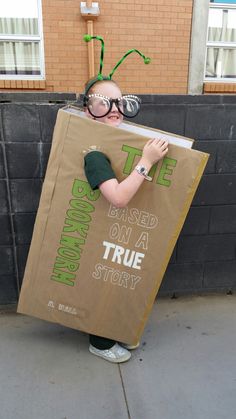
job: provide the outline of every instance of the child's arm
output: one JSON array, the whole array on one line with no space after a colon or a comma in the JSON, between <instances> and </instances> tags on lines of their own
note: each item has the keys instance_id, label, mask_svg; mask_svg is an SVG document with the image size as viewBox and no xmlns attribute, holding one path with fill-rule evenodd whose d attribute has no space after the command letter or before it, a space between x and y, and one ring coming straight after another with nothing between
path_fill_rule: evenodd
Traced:
<instances>
[{"instance_id":1,"label":"child's arm","mask_svg":"<svg viewBox=\"0 0 236 419\"><path fill-rule=\"evenodd\" d=\"M112 204L117 207L125 207L129 202L138 190L141 185L145 179L145 177L141 175L134 169L131 174L125 179L120 183L115 179L110 179L100 184L99 188L101 192L108 201ZM155 163L163 158L167 154L168 150L168 141L164 140L154 139L150 139L144 147L142 156L138 164L146 167L147 171L149 171L153 165Z\"/></svg>"}]
</instances>

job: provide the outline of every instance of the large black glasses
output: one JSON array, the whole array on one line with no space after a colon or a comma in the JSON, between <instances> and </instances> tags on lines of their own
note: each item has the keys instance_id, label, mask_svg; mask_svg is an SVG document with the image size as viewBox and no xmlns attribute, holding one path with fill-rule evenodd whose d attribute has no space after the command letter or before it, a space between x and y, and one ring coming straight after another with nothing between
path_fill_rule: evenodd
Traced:
<instances>
[{"instance_id":1,"label":"large black glasses","mask_svg":"<svg viewBox=\"0 0 236 419\"><path fill-rule=\"evenodd\" d=\"M126 95L116 99L109 98L100 94L91 94L84 97L84 106L86 106L89 112L93 117L97 118L101 118L107 115L111 110L114 103L120 113L124 116L128 118L132 118L136 116L139 112L141 104L141 100L137 96L131 95Z\"/></svg>"}]
</instances>

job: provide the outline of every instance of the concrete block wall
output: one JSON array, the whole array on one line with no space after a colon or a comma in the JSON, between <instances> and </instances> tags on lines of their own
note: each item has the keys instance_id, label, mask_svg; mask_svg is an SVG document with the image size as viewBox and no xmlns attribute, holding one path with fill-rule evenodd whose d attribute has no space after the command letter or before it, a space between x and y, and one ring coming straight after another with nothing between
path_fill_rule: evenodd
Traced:
<instances>
[{"instance_id":1,"label":"concrete block wall","mask_svg":"<svg viewBox=\"0 0 236 419\"><path fill-rule=\"evenodd\" d=\"M170 261L158 295L173 295L214 292L231 292L236 289L236 128L235 124L236 96L196 96L142 95L143 104L142 111L135 122L190 137L195 139L194 148L208 152L211 156ZM1 95L0 112L1 123L0 136L0 304L16 303L18 296L30 243L43 180L50 150L52 134L58 109L67 103L76 100L75 95L25 94Z\"/></svg>"},{"instance_id":2,"label":"concrete block wall","mask_svg":"<svg viewBox=\"0 0 236 419\"><path fill-rule=\"evenodd\" d=\"M15 303L17 301L22 280L40 196L42 184L50 151L52 135L58 109L70 101L74 101L76 97L74 94L41 94L8 93L0 95L0 227L0 305Z\"/></svg>"},{"instance_id":3,"label":"concrete block wall","mask_svg":"<svg viewBox=\"0 0 236 419\"><path fill-rule=\"evenodd\" d=\"M137 117L137 122L196 139L193 148L210 153L210 158L187 217L158 294L163 295L176 295L186 293L231 292L236 289L236 126L235 122L236 108L236 96L143 96L144 103L142 113Z\"/></svg>"}]
</instances>

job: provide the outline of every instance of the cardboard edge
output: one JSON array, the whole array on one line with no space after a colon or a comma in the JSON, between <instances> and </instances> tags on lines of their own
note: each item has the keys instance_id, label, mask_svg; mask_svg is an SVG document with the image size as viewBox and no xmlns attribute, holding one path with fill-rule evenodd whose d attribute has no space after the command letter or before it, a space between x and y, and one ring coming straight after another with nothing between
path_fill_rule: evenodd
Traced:
<instances>
[{"instance_id":1,"label":"cardboard edge","mask_svg":"<svg viewBox=\"0 0 236 419\"><path fill-rule=\"evenodd\" d=\"M125 120L124 124L136 126L137 128L141 127L139 128L147 129L154 132L162 133L166 135L170 135L177 138L178 139L183 139L192 143L191 146L192 146L195 140L191 138L187 137L186 138L183 134L181 137L181 135L165 131L151 127L146 126L141 124L139 124ZM73 109L83 112L83 109L80 107L69 104L62 108L61 110ZM137 134L144 138L144 137L147 138L147 137L141 134ZM123 131L127 131L125 129L117 127ZM79 116L81 115L76 115Z\"/></svg>"},{"instance_id":2,"label":"cardboard edge","mask_svg":"<svg viewBox=\"0 0 236 419\"><path fill-rule=\"evenodd\" d=\"M195 194L201 179L203 173L210 155L207 153L202 153L203 157L198 169L196 176L192 185L192 193L188 194L185 203L184 203L182 212L179 218L171 240L170 241L166 252L166 256L163 262L163 264L156 282L155 283L153 290L150 294L150 297L145 310L137 335L136 341L139 341L142 334L154 303L157 294L161 284L158 279L163 277L167 268L170 258L184 223L190 207Z\"/></svg>"},{"instance_id":3,"label":"cardboard edge","mask_svg":"<svg viewBox=\"0 0 236 419\"><path fill-rule=\"evenodd\" d=\"M40 235L42 244L45 233L48 221L48 217L50 212L51 204L59 171L61 159L63 154L64 144L65 146L65 139L62 146L62 151L59 155L59 164L56 172L52 182L52 179L49 180L53 183L50 188L50 196L47 198L49 203L49 209L42 229L41 223L39 227L38 222L37 224L38 212L37 213L36 219L31 242L29 252L27 258L25 270L22 282L22 290L24 287L24 292L28 285L29 281L29 277L37 271L37 267L40 260L41 249L42 247L39 248L38 251L37 265L32 263L28 266L28 262L30 259L31 254L34 243L38 240L37 231L40 230ZM25 311L21 310L22 297L22 293L20 291L19 299L17 307L17 313L26 314ZM46 198L45 192L43 187L42 190L38 208L40 208L42 200ZM69 131L68 130L69 124L71 117L72 116L68 115L68 119L65 128L65 132ZM50 165L50 160L51 152L54 150L52 146L48 162L48 165ZM62 113L60 108L57 118ZM52 142L53 145L53 139ZM45 176L46 179L46 173ZM53 135L54 137L54 132Z\"/></svg>"}]
</instances>

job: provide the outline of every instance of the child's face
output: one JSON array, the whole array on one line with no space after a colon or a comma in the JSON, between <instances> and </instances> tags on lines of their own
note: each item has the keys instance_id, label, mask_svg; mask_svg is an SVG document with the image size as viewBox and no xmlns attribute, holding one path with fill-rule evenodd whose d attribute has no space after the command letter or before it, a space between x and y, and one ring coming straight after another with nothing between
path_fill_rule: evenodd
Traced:
<instances>
[{"instance_id":1,"label":"child's face","mask_svg":"<svg viewBox=\"0 0 236 419\"><path fill-rule=\"evenodd\" d=\"M95 84L92 90L92 94L96 93L99 94L106 96L112 99L116 99L121 97L123 95L122 94L119 88L114 83L107 81L102 82L104 83L98 83L98 85ZM89 113L87 107L85 111L85 112L87 116L100 122L116 127L120 125L120 124L123 120L123 116L118 110L115 104L113 103L111 110L108 114L103 117L99 118L95 118Z\"/></svg>"}]
</instances>

